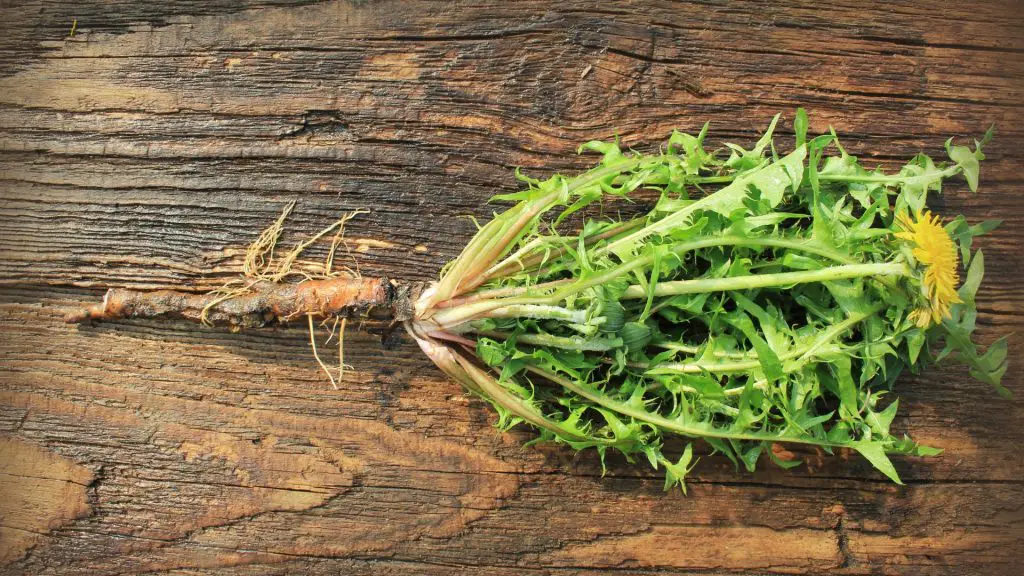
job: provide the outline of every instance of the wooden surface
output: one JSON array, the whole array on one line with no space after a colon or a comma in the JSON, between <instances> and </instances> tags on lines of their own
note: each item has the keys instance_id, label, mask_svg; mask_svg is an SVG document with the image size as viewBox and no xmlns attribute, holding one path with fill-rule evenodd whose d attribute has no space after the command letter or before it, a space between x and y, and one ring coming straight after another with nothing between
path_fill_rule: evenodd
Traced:
<instances>
[{"instance_id":1,"label":"wooden surface","mask_svg":"<svg viewBox=\"0 0 1024 576\"><path fill-rule=\"evenodd\" d=\"M497 435L485 405L466 398L409 343L385 352L372 337L349 332L345 386L334 392L317 370L302 329L237 334L174 323L129 322L77 328L59 323L68 307L98 298L106 286L211 288L239 270L239 250L291 200L298 200L291 238L317 230L345 210L371 208L348 228L352 254L364 273L428 281L474 231L465 213L487 218L490 193L515 189L512 166L541 174L586 164L572 152L581 141L618 135L630 145L653 149L675 127L692 131L711 119L713 140L749 143L774 112L808 107L813 132L834 124L853 153L887 167L921 150L940 158L944 139L977 137L994 121L1000 133L989 149L977 197L957 183L933 204L941 214L1006 220L983 244L989 272L980 295L979 339L985 343L1012 331L1011 351L1024 351L1024 123L1024 15L1015 2L778 4L559 2L425 3L261 0L165 2L47 0L0 4L0 570L7 574L438 574L1015 574L1024 560L1024 413L1021 359L1015 358L1006 379L1018 397L1006 402L953 365L899 381L900 429L947 451L940 458L896 461L907 486L893 486L858 458L806 454L811 468L738 473L723 458L703 456L686 496L662 493L659 475L613 458L604 479L596 456L555 448L521 449L526 434Z\"/></svg>"}]
</instances>

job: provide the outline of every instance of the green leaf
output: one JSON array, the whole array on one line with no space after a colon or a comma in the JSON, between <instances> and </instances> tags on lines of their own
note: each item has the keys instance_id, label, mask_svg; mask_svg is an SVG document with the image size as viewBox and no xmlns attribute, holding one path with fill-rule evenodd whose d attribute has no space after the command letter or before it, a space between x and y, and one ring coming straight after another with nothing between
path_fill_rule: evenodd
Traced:
<instances>
[{"instance_id":1,"label":"green leaf","mask_svg":"<svg viewBox=\"0 0 1024 576\"><path fill-rule=\"evenodd\" d=\"M877 442L865 441L859 441L849 444L874 466L877 470L881 472L894 482L901 485L903 484L898 474L885 452L885 448L883 444Z\"/></svg>"},{"instance_id":2,"label":"green leaf","mask_svg":"<svg viewBox=\"0 0 1024 576\"><path fill-rule=\"evenodd\" d=\"M905 339L907 346L907 353L910 364L916 364L921 350L927 341L926 334L920 330L915 329L907 332Z\"/></svg>"},{"instance_id":3,"label":"green leaf","mask_svg":"<svg viewBox=\"0 0 1024 576\"><path fill-rule=\"evenodd\" d=\"M756 463L759 458L764 446L764 442L758 442L749 448L741 453L741 459L745 466L748 472L754 472L756 468Z\"/></svg>"},{"instance_id":4,"label":"green leaf","mask_svg":"<svg viewBox=\"0 0 1024 576\"><path fill-rule=\"evenodd\" d=\"M794 120L794 130L796 138L796 147L798 148L802 146L806 143L806 139L808 127L808 117L805 108L798 108L796 116Z\"/></svg>"},{"instance_id":5,"label":"green leaf","mask_svg":"<svg viewBox=\"0 0 1024 576\"><path fill-rule=\"evenodd\" d=\"M703 141L707 133L710 123L705 123L697 137L688 134L674 131L668 141L668 152L682 152L684 170L687 175L698 175L701 169L707 168L715 164L714 158L705 152L703 145Z\"/></svg>"},{"instance_id":6,"label":"green leaf","mask_svg":"<svg viewBox=\"0 0 1024 576\"><path fill-rule=\"evenodd\" d=\"M757 358L766 378L770 381L778 380L783 374L782 363L765 340L758 332L749 317L741 311L737 311L736 313L723 317L725 321L731 324L741 331L754 348L757 354Z\"/></svg>"},{"instance_id":7,"label":"green leaf","mask_svg":"<svg viewBox=\"0 0 1024 576\"><path fill-rule=\"evenodd\" d=\"M847 419L859 419L858 413L857 388L853 380L851 367L852 363L850 357L843 354L836 354L828 357L838 385L838 395L840 402L840 414Z\"/></svg>"},{"instance_id":8,"label":"green leaf","mask_svg":"<svg viewBox=\"0 0 1024 576\"><path fill-rule=\"evenodd\" d=\"M737 414L734 418L732 425L730 429L739 432L744 432L748 430L752 424L760 420L760 417L754 413L754 407L762 405L763 397L761 392L753 386L753 378L748 378L746 383L740 396L739 404L737 408ZM737 450L737 454L741 453Z\"/></svg>"},{"instance_id":9,"label":"green leaf","mask_svg":"<svg viewBox=\"0 0 1024 576\"><path fill-rule=\"evenodd\" d=\"M771 145L773 132L782 114L776 114L771 121L769 126L752 150L747 151L740 147L733 144L726 144L732 151L730 158L725 162L725 166L731 168L741 171L753 169L761 164L765 150Z\"/></svg>"},{"instance_id":10,"label":"green leaf","mask_svg":"<svg viewBox=\"0 0 1024 576\"><path fill-rule=\"evenodd\" d=\"M735 455L735 453L730 444L720 438L712 437L708 437L704 440L713 448L714 453L720 453L724 455L733 463L735 468L738 470L739 466L739 462Z\"/></svg>"},{"instance_id":11,"label":"green leaf","mask_svg":"<svg viewBox=\"0 0 1024 576\"><path fill-rule=\"evenodd\" d=\"M679 460L674 464L667 460L662 460L661 464L666 468L664 490L667 491L678 485L685 495L687 491L685 481L687 475L696 463L691 464L693 452L692 443L688 443Z\"/></svg>"},{"instance_id":12,"label":"green leaf","mask_svg":"<svg viewBox=\"0 0 1024 576\"><path fill-rule=\"evenodd\" d=\"M866 420L874 432L883 438L889 436L889 430L892 422L898 410L899 400L897 399L890 404L886 409L881 412L870 412Z\"/></svg>"},{"instance_id":13,"label":"green leaf","mask_svg":"<svg viewBox=\"0 0 1024 576\"><path fill-rule=\"evenodd\" d=\"M898 176L893 182L900 184L901 192L896 200L895 212L899 213L907 209L915 213L924 209L928 193L932 191L940 191L943 179L948 176L948 172L936 166L931 158L923 154L919 154L901 169Z\"/></svg>"},{"instance_id":14,"label":"green leaf","mask_svg":"<svg viewBox=\"0 0 1024 576\"><path fill-rule=\"evenodd\" d=\"M999 394L1007 398L1011 397L1012 393L1001 384L1001 379L1008 369L1007 348L1007 337L1004 336L992 343L983 355L970 358L969 362L971 376L993 385Z\"/></svg>"},{"instance_id":15,"label":"green leaf","mask_svg":"<svg viewBox=\"0 0 1024 576\"><path fill-rule=\"evenodd\" d=\"M483 362L489 366L499 366L508 358L508 354L504 346L500 343L488 338L482 338L477 341L477 355Z\"/></svg>"},{"instance_id":16,"label":"green leaf","mask_svg":"<svg viewBox=\"0 0 1024 576\"><path fill-rule=\"evenodd\" d=\"M720 384L714 379L704 375L686 374L682 374L677 377L681 385L691 387L700 395L709 399L720 399L724 398L723 390Z\"/></svg>"},{"instance_id":17,"label":"green leaf","mask_svg":"<svg viewBox=\"0 0 1024 576\"><path fill-rule=\"evenodd\" d=\"M757 320L765 341L777 359L780 354L785 352L788 347L788 341L782 332L786 330L785 322L777 312L775 317L763 308L739 292L731 292L730 296L739 308Z\"/></svg>"},{"instance_id":18,"label":"green leaf","mask_svg":"<svg viewBox=\"0 0 1024 576\"><path fill-rule=\"evenodd\" d=\"M1003 222L1000 220L992 220L984 221L974 225L968 225L963 216L959 216L946 225L945 228L950 237L959 245L961 259L964 266L968 266L971 261L971 250L974 238L981 235L987 234L999 226Z\"/></svg>"},{"instance_id":19,"label":"green leaf","mask_svg":"<svg viewBox=\"0 0 1024 576\"><path fill-rule=\"evenodd\" d=\"M646 347L651 340L652 332L649 326L639 322L626 322L618 334L622 340L624 347L631 351L641 350Z\"/></svg>"},{"instance_id":20,"label":"green leaf","mask_svg":"<svg viewBox=\"0 0 1024 576\"><path fill-rule=\"evenodd\" d=\"M961 299L970 302L974 301L984 275L984 255L982 251L978 250L973 257L965 278L963 283L959 289L958 294Z\"/></svg>"},{"instance_id":21,"label":"green leaf","mask_svg":"<svg viewBox=\"0 0 1024 576\"><path fill-rule=\"evenodd\" d=\"M912 453L915 455L924 457L928 457L940 455L943 451L943 449L925 446L921 445L917 445L915 451Z\"/></svg>"},{"instance_id":22,"label":"green leaf","mask_svg":"<svg viewBox=\"0 0 1024 576\"><path fill-rule=\"evenodd\" d=\"M613 142L609 142L594 140L596 141L589 141L579 146L577 153L580 154L587 151L597 152L603 155L601 163L607 165L623 158L623 155L617 141Z\"/></svg>"},{"instance_id":23,"label":"green leaf","mask_svg":"<svg viewBox=\"0 0 1024 576\"><path fill-rule=\"evenodd\" d=\"M984 136L981 142L976 142L976 149L972 152L969 147L963 146L952 146L952 138L947 140L945 146L950 159L954 161L961 170L972 192L976 192L979 183L980 163L985 157L982 151L983 145L990 141L994 133L994 127L991 127Z\"/></svg>"},{"instance_id":24,"label":"green leaf","mask_svg":"<svg viewBox=\"0 0 1024 576\"><path fill-rule=\"evenodd\" d=\"M768 201L768 206L773 207L780 203L787 189L797 189L802 178L804 160L806 156L806 147L801 147L776 162L744 173L727 186L690 206L691 209L699 208L715 212L724 216L730 216L735 210L744 208L743 202L752 186L758 190L761 196Z\"/></svg>"}]
</instances>

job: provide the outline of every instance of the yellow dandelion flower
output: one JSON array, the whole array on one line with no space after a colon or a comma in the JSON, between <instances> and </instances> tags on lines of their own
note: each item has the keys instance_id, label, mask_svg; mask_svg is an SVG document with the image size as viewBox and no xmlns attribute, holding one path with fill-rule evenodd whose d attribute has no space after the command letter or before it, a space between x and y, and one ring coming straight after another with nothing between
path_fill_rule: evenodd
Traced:
<instances>
[{"instance_id":1,"label":"yellow dandelion flower","mask_svg":"<svg viewBox=\"0 0 1024 576\"><path fill-rule=\"evenodd\" d=\"M897 221L903 231L896 233L896 237L914 244L912 254L924 268L922 287L928 300L928 304L913 311L909 317L920 327L925 328L931 323L938 324L944 318L950 318L950 305L962 302L957 292L957 285L959 281L957 249L953 241L942 226L939 217L932 215L927 211L918 211L914 219L906 211L897 216Z\"/></svg>"}]
</instances>

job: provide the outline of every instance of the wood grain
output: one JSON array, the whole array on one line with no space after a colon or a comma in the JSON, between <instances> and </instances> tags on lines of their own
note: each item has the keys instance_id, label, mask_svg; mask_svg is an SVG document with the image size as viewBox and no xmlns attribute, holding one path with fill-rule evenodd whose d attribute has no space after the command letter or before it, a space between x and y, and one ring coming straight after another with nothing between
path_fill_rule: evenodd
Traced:
<instances>
[{"instance_id":1,"label":"wood grain","mask_svg":"<svg viewBox=\"0 0 1024 576\"><path fill-rule=\"evenodd\" d=\"M740 473L720 457L703 455L688 495L662 493L658 474L613 458L603 478L597 457L546 446L522 450L528 433L496 434L491 413L444 378L412 345L384 351L372 336L349 333L345 386L332 391L310 356L307 335L298 329L237 334L178 323L128 322L68 329L61 315L109 287L204 289L238 273L242 247L291 200L299 201L286 240L314 233L348 209L373 210L349 224L346 263L370 275L429 281L473 234L467 214L486 219L490 194L515 189L513 166L538 174L581 168L592 160L572 154L579 142L618 135L629 145L652 149L674 128L694 130L710 119L713 141L749 142L775 112L809 108L812 132L835 126L854 155L889 168L920 150L941 158L945 138L970 139L997 124L977 196L956 184L934 203L939 214L1004 219L1004 225L982 241L989 270L979 298L979 339L986 343L1011 332L1011 350L1024 350L1024 197L1019 167L1024 164L1024 15L1017 3L773 3L424 2L192 1L151 3L53 0L0 5L0 491L0 572L11 574L611 574L1014 574L1024 558L1024 388L1016 356L1006 379L1018 399L1003 401L954 365L900 380L901 414L894 426L947 451L937 458L896 461L907 486L893 486L856 456L801 453L808 467Z\"/></svg>"}]
</instances>

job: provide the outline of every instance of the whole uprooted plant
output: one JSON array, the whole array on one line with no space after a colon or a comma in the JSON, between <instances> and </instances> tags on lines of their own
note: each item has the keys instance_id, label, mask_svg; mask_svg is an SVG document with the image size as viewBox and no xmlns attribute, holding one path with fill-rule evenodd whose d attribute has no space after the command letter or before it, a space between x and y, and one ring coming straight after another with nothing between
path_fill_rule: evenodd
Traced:
<instances>
[{"instance_id":1,"label":"whole uprooted plant","mask_svg":"<svg viewBox=\"0 0 1024 576\"><path fill-rule=\"evenodd\" d=\"M378 315L400 323L441 370L495 407L501 430L523 423L539 431L536 442L553 441L580 450L593 447L603 456L610 449L665 469L666 488L681 485L694 462L691 442L674 458L663 450L668 436L703 441L749 471L763 454L787 469L800 462L780 459L769 449L774 442L856 450L893 481L900 482L887 454L931 455L940 452L889 432L899 401L884 399L904 368L915 372L950 355L968 364L972 375L1008 395L999 382L1007 367L1005 337L981 351L970 341L976 320L975 297L984 272L983 254L971 250L973 238L996 227L994 221L970 225L961 215L944 225L924 207L929 193L939 191L944 180L961 174L976 191L982 150L992 131L972 148L946 143L948 166L919 153L895 175L865 168L841 146L834 132L807 140L807 115L800 109L794 122L795 149L781 156L772 139L778 116L751 150L727 143L728 157L704 150L707 126L696 136L675 131L659 153L624 152L615 142L587 142L580 149L604 155L594 168L574 176L555 175L543 181L516 174L527 189L493 198L516 203L481 228L458 257L446 266L438 282L425 286L334 273L329 262L320 274L287 283L295 258L312 240L281 257L272 252L285 215L248 250L245 278L210 294L111 290L102 304L70 316L68 321L170 315L243 328L299 319L318 320ZM626 220L594 215L586 208L609 199L627 199L641 189L660 196L645 214ZM319 236L337 230L328 260L339 243L341 226L351 213ZM562 233L568 222L578 224L578 232Z\"/></svg>"}]
</instances>

